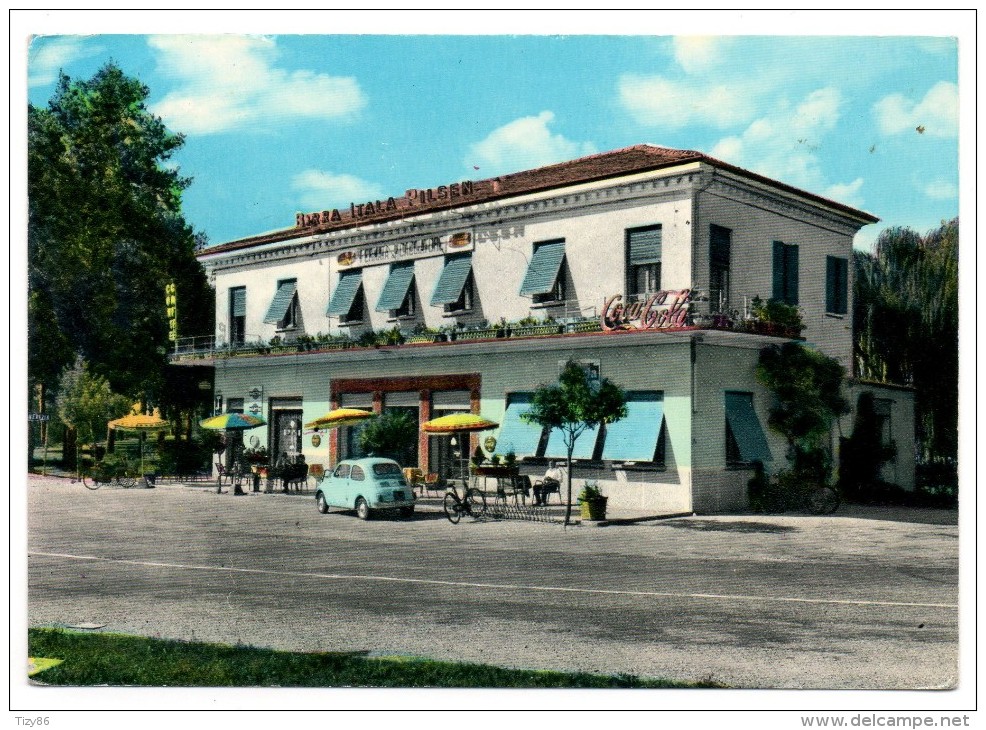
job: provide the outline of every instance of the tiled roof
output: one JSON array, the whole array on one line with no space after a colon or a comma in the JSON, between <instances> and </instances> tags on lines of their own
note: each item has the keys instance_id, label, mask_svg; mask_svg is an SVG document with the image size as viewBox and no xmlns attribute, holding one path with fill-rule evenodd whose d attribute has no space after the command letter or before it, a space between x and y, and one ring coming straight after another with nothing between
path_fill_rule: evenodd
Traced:
<instances>
[{"instance_id":1,"label":"tiled roof","mask_svg":"<svg viewBox=\"0 0 986 730\"><path fill-rule=\"evenodd\" d=\"M867 213L739 168L696 151L671 149L649 144L642 144L542 167L473 182L472 195L457 199L447 198L412 204L405 196L395 197L396 209L354 218L348 210L340 210L341 221L308 227L294 227L232 241L204 249L200 256L239 250L313 234L346 229L446 209L454 208L630 174L650 171L693 162L702 162L814 200L867 222L875 222L879 219Z\"/></svg>"}]
</instances>

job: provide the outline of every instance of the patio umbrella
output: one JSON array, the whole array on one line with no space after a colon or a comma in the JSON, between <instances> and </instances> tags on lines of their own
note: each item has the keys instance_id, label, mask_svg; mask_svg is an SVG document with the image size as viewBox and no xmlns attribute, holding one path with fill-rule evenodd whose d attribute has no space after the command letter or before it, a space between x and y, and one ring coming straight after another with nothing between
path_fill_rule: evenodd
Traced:
<instances>
[{"instance_id":1,"label":"patio umbrella","mask_svg":"<svg viewBox=\"0 0 986 730\"><path fill-rule=\"evenodd\" d=\"M335 428L354 425L361 422L374 417L376 414L365 410L350 408L340 408L331 411L315 420L305 424L305 429L312 431L327 430Z\"/></svg>"},{"instance_id":2,"label":"patio umbrella","mask_svg":"<svg viewBox=\"0 0 986 730\"><path fill-rule=\"evenodd\" d=\"M161 430L170 426L169 422L156 416L144 414L131 414L120 418L113 420L108 423L109 428L115 430L135 431L141 434L140 454L141 468L141 476L144 472L143 447L143 440L147 432Z\"/></svg>"},{"instance_id":3,"label":"patio umbrella","mask_svg":"<svg viewBox=\"0 0 986 730\"><path fill-rule=\"evenodd\" d=\"M422 424L422 429L426 432L432 434L447 434L482 431L496 428L499 424L484 418L476 414L464 413L455 413L431 420Z\"/></svg>"},{"instance_id":4,"label":"patio umbrella","mask_svg":"<svg viewBox=\"0 0 986 730\"><path fill-rule=\"evenodd\" d=\"M234 431L243 431L252 429L267 424L263 418L249 414L235 413L225 413L200 421L200 427L211 430L220 430L225 432ZM234 493L243 494L237 482ZM221 491L221 483L217 488L217 492Z\"/></svg>"},{"instance_id":5,"label":"patio umbrella","mask_svg":"<svg viewBox=\"0 0 986 730\"><path fill-rule=\"evenodd\" d=\"M466 481L466 454L468 450L468 441L463 444L462 435L468 433L488 430L498 427L498 423L486 419L476 414L466 413L454 413L431 420L422 424L422 430L432 435L440 435L459 434L460 466L464 485Z\"/></svg>"}]
</instances>

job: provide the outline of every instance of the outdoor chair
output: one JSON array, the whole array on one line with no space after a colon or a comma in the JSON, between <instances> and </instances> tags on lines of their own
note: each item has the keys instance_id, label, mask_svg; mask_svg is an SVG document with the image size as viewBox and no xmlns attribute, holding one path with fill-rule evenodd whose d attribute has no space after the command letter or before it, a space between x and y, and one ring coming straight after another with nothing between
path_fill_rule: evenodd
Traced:
<instances>
[{"instance_id":1,"label":"outdoor chair","mask_svg":"<svg viewBox=\"0 0 986 730\"><path fill-rule=\"evenodd\" d=\"M425 476L424 480L423 489L428 492L434 491L441 493L445 488L446 484L444 479L437 473L430 473Z\"/></svg>"},{"instance_id":2,"label":"outdoor chair","mask_svg":"<svg viewBox=\"0 0 986 730\"><path fill-rule=\"evenodd\" d=\"M224 481L232 486L234 476L232 472L227 470L221 462L216 462L217 475L217 486L221 487Z\"/></svg>"},{"instance_id":3,"label":"outdoor chair","mask_svg":"<svg viewBox=\"0 0 986 730\"><path fill-rule=\"evenodd\" d=\"M562 501L560 490L561 483L553 479L545 479L534 482L532 488L535 493L539 490L542 496L543 504L547 504L551 494L553 493L558 495L559 505Z\"/></svg>"}]
</instances>

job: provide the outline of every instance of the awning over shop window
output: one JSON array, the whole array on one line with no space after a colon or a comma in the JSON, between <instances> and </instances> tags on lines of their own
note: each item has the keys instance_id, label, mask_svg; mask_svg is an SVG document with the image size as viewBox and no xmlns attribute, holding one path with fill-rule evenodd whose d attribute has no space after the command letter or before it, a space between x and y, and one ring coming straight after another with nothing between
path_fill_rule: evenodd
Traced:
<instances>
[{"instance_id":1,"label":"awning over shop window","mask_svg":"<svg viewBox=\"0 0 986 730\"><path fill-rule=\"evenodd\" d=\"M520 295L525 296L546 294L552 291L558 277L565 254L565 241L544 243L536 247L520 291Z\"/></svg>"},{"instance_id":2,"label":"awning over shop window","mask_svg":"<svg viewBox=\"0 0 986 730\"><path fill-rule=\"evenodd\" d=\"M362 270L342 272L326 312L327 316L345 316L351 309L362 281Z\"/></svg>"},{"instance_id":3,"label":"awning over shop window","mask_svg":"<svg viewBox=\"0 0 986 730\"><path fill-rule=\"evenodd\" d=\"M584 431L578 438L572 455L572 459L583 459L587 460L592 458L598 436L598 427ZM559 429L552 429L545 452L544 457L551 459L564 459L567 455L567 449L565 445L563 432Z\"/></svg>"},{"instance_id":4,"label":"awning over shop window","mask_svg":"<svg viewBox=\"0 0 986 730\"><path fill-rule=\"evenodd\" d=\"M277 291L274 296L264 320L265 323L274 324L284 320L293 301L297 290L297 283L295 279L279 282Z\"/></svg>"},{"instance_id":5,"label":"awning over shop window","mask_svg":"<svg viewBox=\"0 0 986 730\"><path fill-rule=\"evenodd\" d=\"M625 418L608 425L606 429L605 443L602 454L602 460L653 462L664 415L663 392L638 392L627 394L627 414Z\"/></svg>"},{"instance_id":6,"label":"awning over shop window","mask_svg":"<svg viewBox=\"0 0 986 730\"><path fill-rule=\"evenodd\" d=\"M390 273L377 304L376 311L383 312L400 309L406 297L414 277L414 263L405 263L403 264L396 264L391 267Z\"/></svg>"},{"instance_id":7,"label":"awning over shop window","mask_svg":"<svg viewBox=\"0 0 986 730\"><path fill-rule=\"evenodd\" d=\"M764 462L772 460L767 440L753 406L752 395L748 393L725 392L725 399L726 418L735 440L740 454L740 458L745 462L752 462L757 460Z\"/></svg>"},{"instance_id":8,"label":"awning over shop window","mask_svg":"<svg viewBox=\"0 0 986 730\"><path fill-rule=\"evenodd\" d=\"M471 271L471 253L448 258L431 299L431 305L435 306L455 303L459 298Z\"/></svg>"},{"instance_id":9,"label":"awning over shop window","mask_svg":"<svg viewBox=\"0 0 986 730\"><path fill-rule=\"evenodd\" d=\"M543 430L541 426L529 423L521 419L521 415L529 410L532 395L528 393L515 393L509 395L506 409L497 438L497 451L502 454L506 453L512 450L518 458L536 455Z\"/></svg>"}]
</instances>

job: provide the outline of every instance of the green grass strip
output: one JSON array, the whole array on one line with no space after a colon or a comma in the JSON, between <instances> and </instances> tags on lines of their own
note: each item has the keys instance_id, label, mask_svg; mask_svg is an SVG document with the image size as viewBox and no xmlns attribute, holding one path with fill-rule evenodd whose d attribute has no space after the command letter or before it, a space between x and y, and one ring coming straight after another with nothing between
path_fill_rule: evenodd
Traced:
<instances>
[{"instance_id":1,"label":"green grass strip","mask_svg":"<svg viewBox=\"0 0 986 730\"><path fill-rule=\"evenodd\" d=\"M507 669L486 665L435 661L424 658L366 656L366 652L340 653L300 653L250 647L156 639L107 633L85 633L53 628L29 628L29 654L37 663L45 658L60 658L62 662L34 675L32 679L43 684L75 686L234 687L408 687L473 688L684 688L721 686L710 680L687 683L625 675L607 675Z\"/></svg>"}]
</instances>

